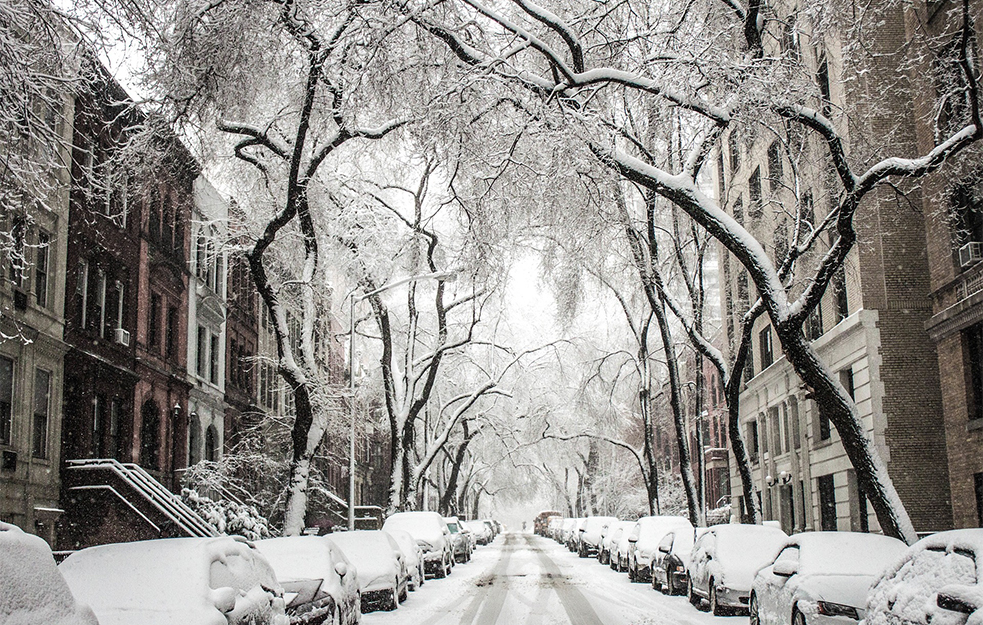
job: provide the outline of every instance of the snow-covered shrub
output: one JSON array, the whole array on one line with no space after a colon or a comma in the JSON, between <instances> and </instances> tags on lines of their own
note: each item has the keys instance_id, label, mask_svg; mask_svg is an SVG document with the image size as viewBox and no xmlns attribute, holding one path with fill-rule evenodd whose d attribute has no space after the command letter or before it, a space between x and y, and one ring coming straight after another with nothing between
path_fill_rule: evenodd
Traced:
<instances>
[{"instance_id":1,"label":"snow-covered shrub","mask_svg":"<svg viewBox=\"0 0 983 625\"><path fill-rule=\"evenodd\" d=\"M219 532L232 535L240 535L250 540L257 540L271 537L267 519L260 515L255 507L228 500L213 500L200 494L196 491L185 488L181 492L182 500L186 503Z\"/></svg>"},{"instance_id":2,"label":"snow-covered shrub","mask_svg":"<svg viewBox=\"0 0 983 625\"><path fill-rule=\"evenodd\" d=\"M707 512L707 525L731 523L732 507L729 503L727 505L712 509Z\"/></svg>"}]
</instances>

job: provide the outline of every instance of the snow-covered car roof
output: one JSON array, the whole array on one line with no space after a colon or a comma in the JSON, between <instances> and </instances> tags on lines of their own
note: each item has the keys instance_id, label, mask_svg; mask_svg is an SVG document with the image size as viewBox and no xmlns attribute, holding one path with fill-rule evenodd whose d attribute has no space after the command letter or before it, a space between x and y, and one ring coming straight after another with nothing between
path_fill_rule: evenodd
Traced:
<instances>
[{"instance_id":1,"label":"snow-covered car roof","mask_svg":"<svg viewBox=\"0 0 983 625\"><path fill-rule=\"evenodd\" d=\"M15 623L19 625L98 625L98 621L91 610L77 602L65 580L57 568L50 549L45 541L39 537L25 532L16 526L0 522L0 623Z\"/></svg>"},{"instance_id":2,"label":"snow-covered car roof","mask_svg":"<svg viewBox=\"0 0 983 625\"><path fill-rule=\"evenodd\" d=\"M938 607L936 602L939 591L970 597L976 606L983 605L983 590L978 581L983 573L983 529L971 528L941 532L927 536L908 548L901 556L885 569L871 587L867 602L865 625L885 625L898 622L917 623L966 623L967 615L945 610ZM973 617L974 622L979 618L978 610Z\"/></svg>"},{"instance_id":3,"label":"snow-covered car roof","mask_svg":"<svg viewBox=\"0 0 983 625\"><path fill-rule=\"evenodd\" d=\"M408 532L417 540L423 540L435 547L439 547L443 543L445 530L447 531L446 525L443 519L437 512L419 511L397 512L387 518L383 526L383 530L402 529Z\"/></svg>"},{"instance_id":4,"label":"snow-covered car roof","mask_svg":"<svg viewBox=\"0 0 983 625\"><path fill-rule=\"evenodd\" d=\"M102 545L81 550L68 557L59 567L75 596L90 605L103 625L128 625L135 622L144 625L184 625L190 623L226 623L227 619L218 607L227 596L215 590L230 587L248 596L247 602L258 602L264 587L282 595L282 590L272 568L256 550L240 539L223 536L203 538L173 538ZM271 622L284 612L281 599L275 613L269 615ZM269 603L274 599L263 597Z\"/></svg>"},{"instance_id":5,"label":"snow-covered car roof","mask_svg":"<svg viewBox=\"0 0 983 625\"><path fill-rule=\"evenodd\" d=\"M896 561L908 547L900 540L882 535L854 532L823 531L825 532L808 532L792 535L787 544L800 546L798 569L801 574L844 575L877 576L889 565Z\"/></svg>"},{"instance_id":6,"label":"snow-covered car roof","mask_svg":"<svg viewBox=\"0 0 983 625\"><path fill-rule=\"evenodd\" d=\"M730 562L737 562L746 561L751 553L751 559L772 561L789 537L780 529L770 526L746 524L722 524L708 528L708 533L712 533L716 537L714 549L714 557L717 561Z\"/></svg>"},{"instance_id":7,"label":"snow-covered car roof","mask_svg":"<svg viewBox=\"0 0 983 625\"><path fill-rule=\"evenodd\" d=\"M491 534L490 528L481 521L467 521L463 523L469 528L469 530L476 534Z\"/></svg>"},{"instance_id":8,"label":"snow-covered car roof","mask_svg":"<svg viewBox=\"0 0 983 625\"><path fill-rule=\"evenodd\" d=\"M387 531L377 530L356 530L333 533L330 538L344 553L357 569L359 584L363 592L371 591L391 586L393 581L400 575L399 562L397 554L401 557L401 548Z\"/></svg>"}]
</instances>

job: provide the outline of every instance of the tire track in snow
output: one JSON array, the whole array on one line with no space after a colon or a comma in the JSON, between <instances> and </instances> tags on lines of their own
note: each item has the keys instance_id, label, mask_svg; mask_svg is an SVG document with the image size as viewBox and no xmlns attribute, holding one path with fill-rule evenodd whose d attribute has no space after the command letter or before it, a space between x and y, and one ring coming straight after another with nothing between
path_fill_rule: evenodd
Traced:
<instances>
[{"instance_id":1,"label":"tire track in snow","mask_svg":"<svg viewBox=\"0 0 983 625\"><path fill-rule=\"evenodd\" d=\"M477 578L474 583L474 595L469 602L458 625L473 625L477 623L487 623L493 625L501 610L508 591L506 585L506 576L509 563L514 548L515 538L510 534L506 534L501 557L491 569ZM446 620L448 616L447 612L442 610L431 617L419 623L419 625L434 625L439 622ZM475 621L483 605L485 606L481 621ZM486 621L491 616L494 620Z\"/></svg>"},{"instance_id":2,"label":"tire track in snow","mask_svg":"<svg viewBox=\"0 0 983 625\"><path fill-rule=\"evenodd\" d=\"M575 587L569 584L567 576L563 575L559 568L549 555L534 543L535 537L528 535L524 535L528 548L536 553L544 571L543 576L544 583L553 589L556 593L566 613L571 625L605 625L594 610L584 595Z\"/></svg>"}]
</instances>

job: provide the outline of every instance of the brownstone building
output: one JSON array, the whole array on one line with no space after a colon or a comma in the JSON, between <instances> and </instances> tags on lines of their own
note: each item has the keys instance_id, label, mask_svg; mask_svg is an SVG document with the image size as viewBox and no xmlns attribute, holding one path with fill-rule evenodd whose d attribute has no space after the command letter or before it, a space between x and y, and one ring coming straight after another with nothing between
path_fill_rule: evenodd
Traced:
<instances>
[{"instance_id":1,"label":"brownstone building","mask_svg":"<svg viewBox=\"0 0 983 625\"><path fill-rule=\"evenodd\" d=\"M81 95L76 106L72 193L70 202L66 318L66 342L72 347L66 358L65 459L109 458L138 463L169 486L174 484L174 471L185 466L184 421L189 386L185 374L188 224L190 217L191 187L198 166L176 140L169 143L156 171L118 171L122 166L116 155L128 126L138 123L135 113L124 110L127 94L107 76Z\"/></svg>"},{"instance_id":2,"label":"brownstone building","mask_svg":"<svg viewBox=\"0 0 983 625\"><path fill-rule=\"evenodd\" d=\"M923 191L927 241L932 315L924 324L937 349L947 450L953 520L956 527L983 527L983 261L983 162L983 154L978 146L924 183ZM959 47L958 27L960 3L945 0L916 3L908 21L909 32L927 35L925 62L913 72L914 92L922 96L915 99L916 134L919 151L926 152L938 142L939 138L970 122L964 82L956 64ZM977 43L983 36L983 6L972 2Z\"/></svg>"}]
</instances>

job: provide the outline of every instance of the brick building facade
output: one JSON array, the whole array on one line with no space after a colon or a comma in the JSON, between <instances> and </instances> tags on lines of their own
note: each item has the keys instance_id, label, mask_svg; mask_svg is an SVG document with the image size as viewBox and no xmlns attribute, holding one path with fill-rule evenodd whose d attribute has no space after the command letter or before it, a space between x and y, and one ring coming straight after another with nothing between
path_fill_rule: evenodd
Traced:
<instances>
[{"instance_id":1,"label":"brick building facade","mask_svg":"<svg viewBox=\"0 0 983 625\"><path fill-rule=\"evenodd\" d=\"M923 327L930 314L924 213L901 208L894 193L886 190L867 196L855 218L859 239L817 310L803 328L818 353L856 402L858 414L881 455L918 531L933 531L952 527L936 352ZM859 489L855 475L834 428L822 418L808 392L784 358L768 317L761 317L753 329L752 352L741 397L741 417L764 518L778 520L786 531L831 529L877 531L876 518ZM826 181L826 147L814 139L762 128L754 134L728 133L717 155L716 182L728 212L747 227L775 258L781 257L793 226L787 215L805 214L818 224L836 200ZM884 14L868 41L872 55L862 62L846 57L840 42L830 37L812 41L805 23L796 37L775 36L776 45L797 45L794 56L815 79L821 99L810 104L829 115L845 136L889 138L890 153L914 155L915 120L905 95L911 92L905 76L897 73L897 51L906 41L904 11ZM723 315L728 336L732 343L738 321L753 298L753 288L743 267L724 254L721 262ZM917 206L922 199L917 190L909 190L907 200ZM828 239L818 241L818 254L828 249ZM800 261L806 266L817 261L815 254ZM735 509L743 504L735 486ZM870 99L888 92L891 98ZM734 472L731 484L740 483Z\"/></svg>"}]
</instances>

